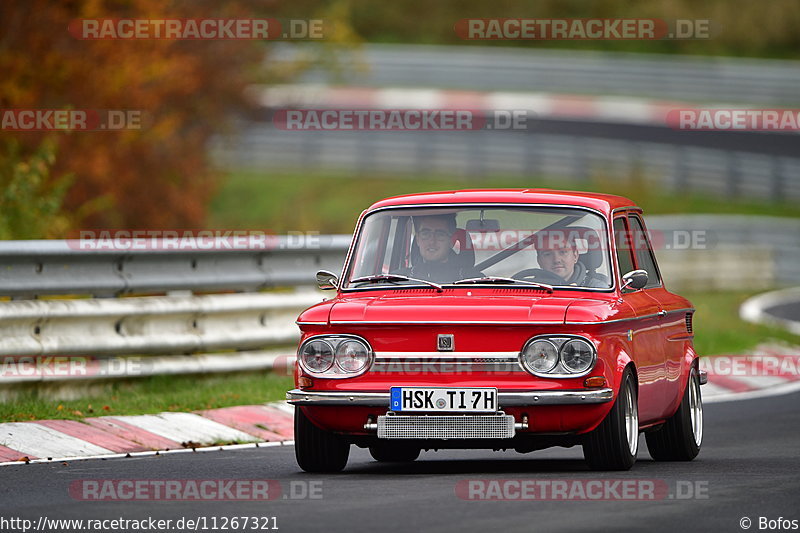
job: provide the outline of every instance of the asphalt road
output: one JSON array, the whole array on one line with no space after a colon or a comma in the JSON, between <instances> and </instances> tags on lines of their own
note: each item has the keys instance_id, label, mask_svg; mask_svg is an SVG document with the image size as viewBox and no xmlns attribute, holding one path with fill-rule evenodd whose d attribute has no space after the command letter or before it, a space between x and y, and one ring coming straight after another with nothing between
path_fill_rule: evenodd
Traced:
<instances>
[{"instance_id":1,"label":"asphalt road","mask_svg":"<svg viewBox=\"0 0 800 533\"><path fill-rule=\"evenodd\" d=\"M740 519L750 517L752 530L759 530L759 518L800 520L800 393L762 399L707 405L705 442L698 458L691 463L655 463L649 458L642 438L638 462L630 472L597 474L586 470L579 448L546 450L522 456L513 452L469 451L426 452L412 465L390 466L374 463L365 450L354 449L346 472L336 475L312 475L298 471L291 446L120 459L76 461L69 464L34 464L0 468L0 531L19 531L1 520L18 517L28 518L139 519L150 517L169 519L204 517L210 532L215 516L219 527L223 516L276 517L259 525L277 525L281 532L308 531L459 531L535 532L605 530L624 527L655 531L741 531ZM79 501L69 494L70 485L81 480L158 479L277 479L285 495L299 497L260 502ZM667 486L670 495L653 500L470 501L456 495L458 481L509 479L558 481L618 479ZM321 498L303 499L305 489L313 489Z\"/></svg>"},{"instance_id":2,"label":"asphalt road","mask_svg":"<svg viewBox=\"0 0 800 533\"><path fill-rule=\"evenodd\" d=\"M800 320L800 302L795 301L795 302L786 303L765 308L764 311L765 313L779 318L796 321Z\"/></svg>"}]
</instances>

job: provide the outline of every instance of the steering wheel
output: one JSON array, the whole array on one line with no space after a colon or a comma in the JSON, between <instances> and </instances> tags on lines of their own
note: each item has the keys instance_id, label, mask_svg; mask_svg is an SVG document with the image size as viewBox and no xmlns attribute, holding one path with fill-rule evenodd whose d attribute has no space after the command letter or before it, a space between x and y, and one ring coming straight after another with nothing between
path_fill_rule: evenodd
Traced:
<instances>
[{"instance_id":1,"label":"steering wheel","mask_svg":"<svg viewBox=\"0 0 800 533\"><path fill-rule=\"evenodd\" d=\"M532 278L532 281L543 283L550 285L566 285L566 281L558 275L543 269L535 268L529 268L516 273L512 277L513 279L524 280L527 278Z\"/></svg>"}]
</instances>

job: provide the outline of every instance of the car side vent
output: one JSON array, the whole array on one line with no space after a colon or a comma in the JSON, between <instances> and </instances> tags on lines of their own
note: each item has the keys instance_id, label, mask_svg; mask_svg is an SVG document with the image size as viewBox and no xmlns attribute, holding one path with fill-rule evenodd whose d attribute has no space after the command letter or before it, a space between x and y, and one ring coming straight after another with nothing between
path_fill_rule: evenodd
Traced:
<instances>
[{"instance_id":1,"label":"car side vent","mask_svg":"<svg viewBox=\"0 0 800 533\"><path fill-rule=\"evenodd\" d=\"M685 320L686 328L688 333L692 333L693 331L693 313L686 313Z\"/></svg>"}]
</instances>

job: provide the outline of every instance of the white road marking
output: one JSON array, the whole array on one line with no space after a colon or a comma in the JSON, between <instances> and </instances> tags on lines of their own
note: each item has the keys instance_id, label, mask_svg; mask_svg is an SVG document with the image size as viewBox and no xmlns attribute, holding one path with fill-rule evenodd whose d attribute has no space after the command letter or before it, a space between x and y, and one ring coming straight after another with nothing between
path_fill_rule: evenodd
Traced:
<instances>
[{"instance_id":1,"label":"white road marking","mask_svg":"<svg viewBox=\"0 0 800 533\"><path fill-rule=\"evenodd\" d=\"M729 394L730 390L720 386L714 384L709 381L709 382L701 386L701 392L703 400L707 398L714 397L718 396L722 394Z\"/></svg>"},{"instance_id":2,"label":"white road marking","mask_svg":"<svg viewBox=\"0 0 800 533\"><path fill-rule=\"evenodd\" d=\"M185 453L194 453L214 451L223 451L253 448L259 448L288 445L293 445L295 441L275 441L271 442L265 442L207 447L194 449L181 449L162 451L148 451L124 453L114 453L99 455L76 457L55 457L51 459L38 459L29 461L30 464L39 463L45 463L97 459L129 458L172 454ZM0 462L0 466L8 466L23 465L28 463L21 461L14 461L12 462Z\"/></svg>"},{"instance_id":3,"label":"white road marking","mask_svg":"<svg viewBox=\"0 0 800 533\"><path fill-rule=\"evenodd\" d=\"M275 408L293 417L294 415L294 406L284 401L274 402L264 404L269 407Z\"/></svg>"},{"instance_id":4,"label":"white road marking","mask_svg":"<svg viewBox=\"0 0 800 533\"><path fill-rule=\"evenodd\" d=\"M778 376L761 376L756 375L752 376L731 376L736 380L745 384L757 390L768 389L773 387L782 385L790 381L788 379Z\"/></svg>"},{"instance_id":5,"label":"white road marking","mask_svg":"<svg viewBox=\"0 0 800 533\"><path fill-rule=\"evenodd\" d=\"M777 386L767 389L744 392L733 392L729 394L723 394L707 398L703 397L703 403L720 403L734 401L763 398L768 397L782 395L800 391L800 382L790 382L783 385Z\"/></svg>"}]
</instances>

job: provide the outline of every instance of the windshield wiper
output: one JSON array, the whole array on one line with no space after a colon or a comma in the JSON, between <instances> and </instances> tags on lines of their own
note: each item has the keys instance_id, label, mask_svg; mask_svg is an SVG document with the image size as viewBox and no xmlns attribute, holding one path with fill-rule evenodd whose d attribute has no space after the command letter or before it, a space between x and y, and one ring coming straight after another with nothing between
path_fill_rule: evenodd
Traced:
<instances>
[{"instance_id":1,"label":"windshield wiper","mask_svg":"<svg viewBox=\"0 0 800 533\"><path fill-rule=\"evenodd\" d=\"M544 289L549 293L553 293L553 286L541 283L505 277L491 276L486 277L472 278L458 280L452 283L455 284L471 284L494 283L519 284L532 285Z\"/></svg>"},{"instance_id":2,"label":"windshield wiper","mask_svg":"<svg viewBox=\"0 0 800 533\"><path fill-rule=\"evenodd\" d=\"M366 282L371 283L383 281L391 282L396 281L409 281L422 283L435 288L439 292L443 292L443 287L436 283L429 281L396 274L380 274L378 275L364 276L350 280L350 283L355 283Z\"/></svg>"}]
</instances>

